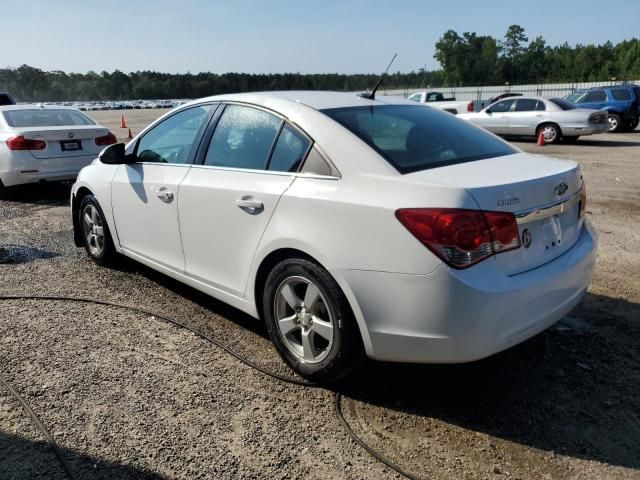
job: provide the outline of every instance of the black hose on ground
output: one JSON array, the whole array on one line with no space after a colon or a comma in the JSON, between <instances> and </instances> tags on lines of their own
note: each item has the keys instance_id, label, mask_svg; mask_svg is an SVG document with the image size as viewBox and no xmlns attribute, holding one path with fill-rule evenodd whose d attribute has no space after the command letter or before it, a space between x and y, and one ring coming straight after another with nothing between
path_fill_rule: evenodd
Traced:
<instances>
[{"instance_id":1,"label":"black hose on ground","mask_svg":"<svg viewBox=\"0 0 640 480\"><path fill-rule=\"evenodd\" d=\"M321 385L271 372L236 352L221 342L179 321L142 308L125 304L81 297L46 295L0 295L0 300L23 300L62 301L93 304L118 308L128 310L139 314L151 316L189 331L218 347L247 366L258 371L267 376L282 382L312 388L320 388ZM335 412L342 427L353 440L373 457L394 471L410 480L420 480L416 476L406 471L368 445L355 433L346 420L342 412L341 405L342 394L335 391ZM1 374L0 381L16 400L18 400L41 432L46 440L50 445L71 480L78 480L63 454L59 446L52 437L41 420L28 404L8 382Z\"/></svg>"}]
</instances>

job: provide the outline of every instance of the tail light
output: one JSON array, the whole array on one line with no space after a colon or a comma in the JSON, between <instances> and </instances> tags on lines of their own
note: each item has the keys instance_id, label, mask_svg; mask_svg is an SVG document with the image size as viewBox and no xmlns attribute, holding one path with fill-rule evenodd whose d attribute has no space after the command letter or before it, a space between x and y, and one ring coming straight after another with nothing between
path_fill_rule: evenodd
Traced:
<instances>
[{"instance_id":1,"label":"tail light","mask_svg":"<svg viewBox=\"0 0 640 480\"><path fill-rule=\"evenodd\" d=\"M26 139L24 136L15 136L8 138L5 142L10 150L44 150L46 147L46 142L41 140Z\"/></svg>"},{"instance_id":2,"label":"tail light","mask_svg":"<svg viewBox=\"0 0 640 480\"><path fill-rule=\"evenodd\" d=\"M474 111L474 107L473 102L469 102L467 105L467 112L472 112Z\"/></svg>"},{"instance_id":3,"label":"tail light","mask_svg":"<svg viewBox=\"0 0 640 480\"><path fill-rule=\"evenodd\" d=\"M106 146L117 143L117 139L115 135L111 132L110 131L107 135L95 138L95 144L98 146Z\"/></svg>"},{"instance_id":4,"label":"tail light","mask_svg":"<svg viewBox=\"0 0 640 480\"><path fill-rule=\"evenodd\" d=\"M581 190L581 194L579 206L579 218L583 218L585 214L586 210L587 197L586 194L586 184L584 181L582 184Z\"/></svg>"},{"instance_id":5,"label":"tail light","mask_svg":"<svg viewBox=\"0 0 640 480\"><path fill-rule=\"evenodd\" d=\"M593 123L597 124L606 122L607 118L604 114L597 113L591 114L588 119L588 123Z\"/></svg>"},{"instance_id":6,"label":"tail light","mask_svg":"<svg viewBox=\"0 0 640 480\"><path fill-rule=\"evenodd\" d=\"M396 211L396 217L419 241L451 267L459 269L466 268L496 254L519 248L520 244L519 232L514 215L509 212L485 212L477 210L458 209L418 208L416 209L401 209Z\"/></svg>"}]
</instances>

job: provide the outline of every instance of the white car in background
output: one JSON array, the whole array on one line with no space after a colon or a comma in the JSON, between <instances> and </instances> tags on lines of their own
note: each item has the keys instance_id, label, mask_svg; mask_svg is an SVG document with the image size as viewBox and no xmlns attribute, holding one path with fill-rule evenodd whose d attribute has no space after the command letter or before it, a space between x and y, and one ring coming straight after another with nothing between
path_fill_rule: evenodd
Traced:
<instances>
[{"instance_id":1,"label":"white car in background","mask_svg":"<svg viewBox=\"0 0 640 480\"><path fill-rule=\"evenodd\" d=\"M545 143L554 143L563 139L567 142L575 142L581 136L607 132L609 127L608 122L608 112L604 110L594 110L578 108L566 100L555 98L547 99L542 97L519 96L501 99L477 113L468 113L457 116L498 135L507 136L524 136L537 137L542 132Z\"/></svg>"},{"instance_id":2,"label":"white car in background","mask_svg":"<svg viewBox=\"0 0 640 480\"><path fill-rule=\"evenodd\" d=\"M194 101L164 115L125 146L119 143L103 150L98 161L82 170L72 190L71 206L75 240L99 265L111 261L117 251L263 320L279 353L298 373L318 381L332 381L356 367L365 354L379 360L409 362L464 362L479 359L517 344L552 325L578 304L586 291L595 264L596 236L585 218L585 187L577 163L526 154L500 139L449 114L392 97L366 99L350 93L274 92L216 96Z\"/></svg>"},{"instance_id":3,"label":"white car in background","mask_svg":"<svg viewBox=\"0 0 640 480\"><path fill-rule=\"evenodd\" d=\"M0 189L11 186L42 181L74 180L81 169L93 161L103 148L116 142L116 137L106 128L97 124L90 118L75 108L58 106L13 105L0 107Z\"/></svg>"}]
</instances>

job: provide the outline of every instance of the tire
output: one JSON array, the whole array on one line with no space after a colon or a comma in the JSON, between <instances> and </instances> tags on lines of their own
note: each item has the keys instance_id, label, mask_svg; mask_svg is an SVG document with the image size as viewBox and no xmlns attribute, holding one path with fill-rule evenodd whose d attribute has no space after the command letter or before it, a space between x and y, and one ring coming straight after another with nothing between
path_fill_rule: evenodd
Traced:
<instances>
[{"instance_id":1,"label":"tire","mask_svg":"<svg viewBox=\"0 0 640 480\"><path fill-rule=\"evenodd\" d=\"M309 380L320 383L334 382L359 366L364 359L364 350L355 319L347 300L337 283L325 269L313 262L302 258L291 258L282 261L275 266L267 277L263 294L263 310L268 333L279 354L292 369Z\"/></svg>"},{"instance_id":2,"label":"tire","mask_svg":"<svg viewBox=\"0 0 640 480\"><path fill-rule=\"evenodd\" d=\"M78 223L80 230L84 247L87 253L92 260L99 265L105 266L113 263L116 253L107 223L103 212L96 198L93 195L89 194L82 198L78 212Z\"/></svg>"},{"instance_id":3,"label":"tire","mask_svg":"<svg viewBox=\"0 0 640 480\"><path fill-rule=\"evenodd\" d=\"M552 123L548 123L540 126L535 134L537 139L542 130L544 141L547 144L553 144L558 142L562 137L562 133L558 125Z\"/></svg>"},{"instance_id":4,"label":"tire","mask_svg":"<svg viewBox=\"0 0 640 480\"><path fill-rule=\"evenodd\" d=\"M608 115L609 129L609 133L616 133L621 131L623 127L623 123L621 117L617 114L613 113L609 113Z\"/></svg>"}]
</instances>

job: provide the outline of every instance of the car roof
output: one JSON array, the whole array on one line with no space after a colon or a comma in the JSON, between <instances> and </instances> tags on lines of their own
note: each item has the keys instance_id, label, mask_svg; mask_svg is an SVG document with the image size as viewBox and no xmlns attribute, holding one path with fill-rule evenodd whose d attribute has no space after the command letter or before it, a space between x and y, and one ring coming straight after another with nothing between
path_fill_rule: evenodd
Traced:
<instances>
[{"instance_id":1,"label":"car roof","mask_svg":"<svg viewBox=\"0 0 640 480\"><path fill-rule=\"evenodd\" d=\"M32 110L36 109L41 110L65 110L63 109L72 110L77 110L77 108L69 106L53 105L27 104L21 104L17 105L4 105L0 106L0 111L25 110Z\"/></svg>"},{"instance_id":2,"label":"car roof","mask_svg":"<svg viewBox=\"0 0 640 480\"><path fill-rule=\"evenodd\" d=\"M266 92L260 92L220 95L199 99L198 102L213 100L225 100L252 103L269 99L284 100L305 105L316 110L348 107L404 104L415 105L415 102L409 101L399 97L377 95L374 100L367 99L361 97L355 92L313 91L270 91Z\"/></svg>"}]
</instances>

